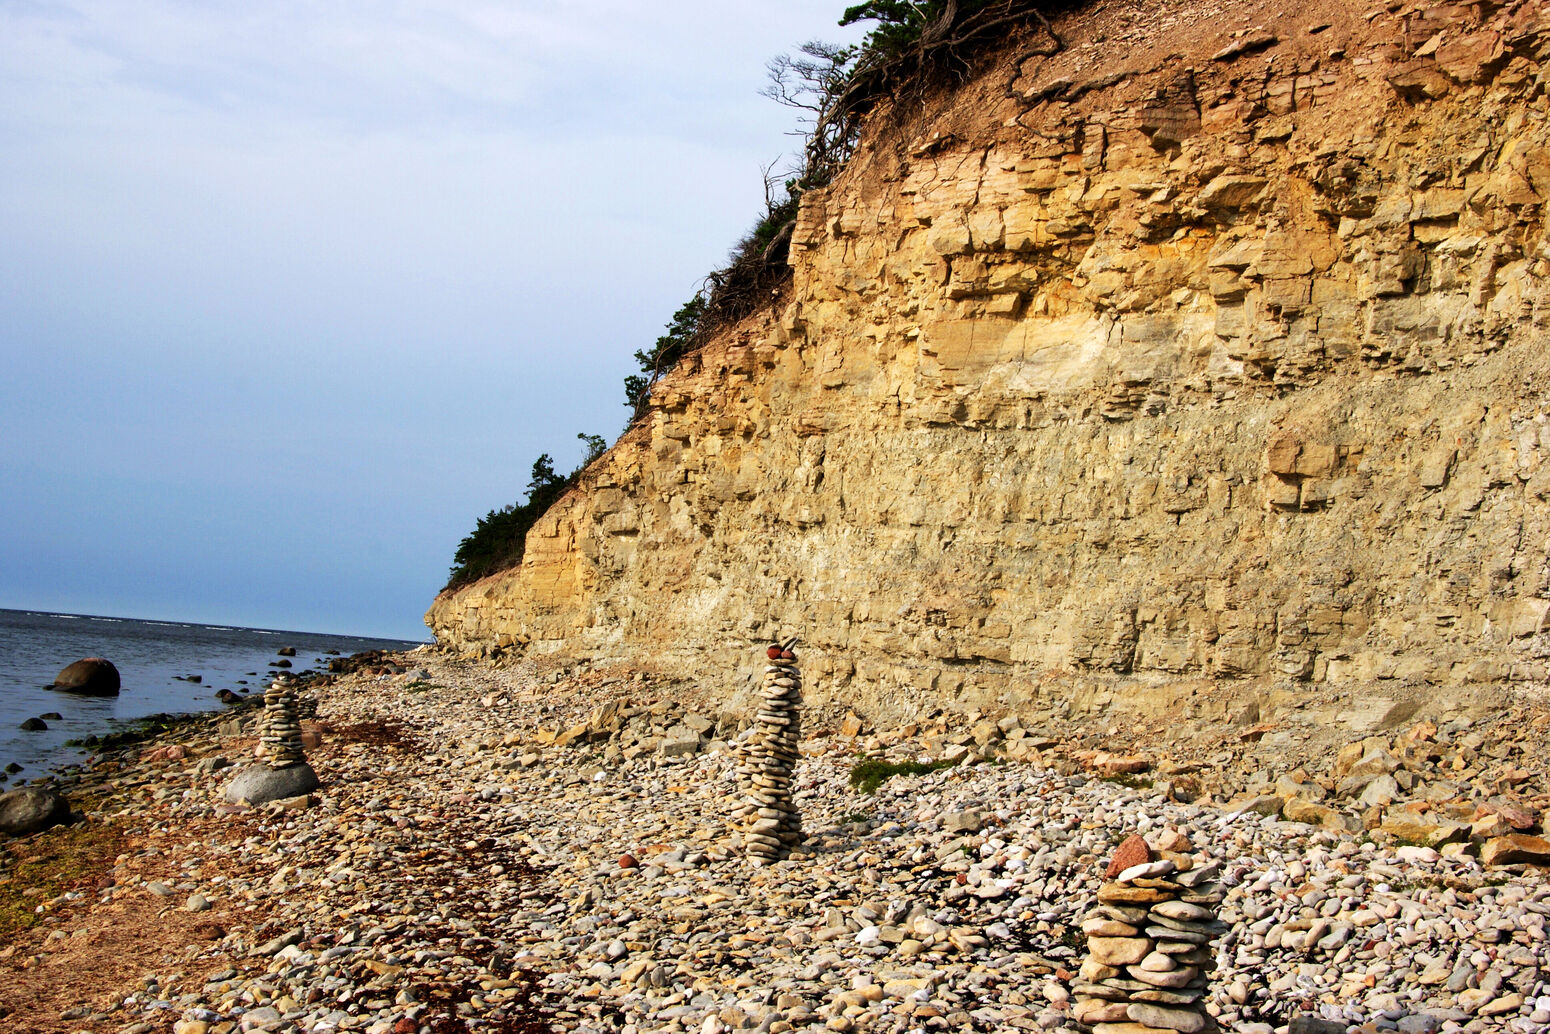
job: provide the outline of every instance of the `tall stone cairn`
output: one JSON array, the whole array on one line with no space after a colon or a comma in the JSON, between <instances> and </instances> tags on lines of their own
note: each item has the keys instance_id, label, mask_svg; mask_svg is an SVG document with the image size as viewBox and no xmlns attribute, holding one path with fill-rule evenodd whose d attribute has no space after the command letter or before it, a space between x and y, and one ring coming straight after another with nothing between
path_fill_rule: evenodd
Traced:
<instances>
[{"instance_id":1,"label":"tall stone cairn","mask_svg":"<svg viewBox=\"0 0 1550 1034\"><path fill-rule=\"evenodd\" d=\"M1093 1027L1095 1034L1211 1034L1217 1030L1214 1019L1205 1012L1203 1000L1214 959L1212 944L1227 928L1214 917L1222 898L1219 865L1195 866L1192 855L1169 852L1155 858L1145 840L1133 834L1120 845L1109 865L1095 905L1081 924L1089 949L1073 990L1075 1001L1072 1018Z\"/></svg>"},{"instance_id":2,"label":"tall stone cairn","mask_svg":"<svg viewBox=\"0 0 1550 1034\"><path fill-rule=\"evenodd\" d=\"M305 762L296 694L293 682L287 679L280 679L273 682L264 695L264 710L260 731L260 747L265 764L271 769L282 769Z\"/></svg>"},{"instance_id":3,"label":"tall stone cairn","mask_svg":"<svg viewBox=\"0 0 1550 1034\"><path fill-rule=\"evenodd\" d=\"M791 785L800 736L801 681L791 640L770 648L753 735L745 742L737 770L743 802L733 815L734 826L741 830L743 847L748 858L759 866L784 858L802 839L800 817L791 798Z\"/></svg>"}]
</instances>

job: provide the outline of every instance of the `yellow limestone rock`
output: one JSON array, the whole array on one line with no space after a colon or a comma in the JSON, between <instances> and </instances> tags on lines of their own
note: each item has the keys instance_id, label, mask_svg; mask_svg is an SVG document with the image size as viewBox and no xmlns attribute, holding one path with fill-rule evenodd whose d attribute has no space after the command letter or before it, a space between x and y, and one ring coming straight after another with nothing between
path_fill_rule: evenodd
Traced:
<instances>
[{"instance_id":1,"label":"yellow limestone rock","mask_svg":"<svg viewBox=\"0 0 1550 1034\"><path fill-rule=\"evenodd\" d=\"M954 131L919 143L870 136L832 185L804 193L790 244L791 281L778 308L723 330L654 386L648 412L529 533L520 566L437 598L426 618L440 643L464 655L564 654L620 659L690 676L733 695L740 650L785 626L805 629L816 703L842 702L878 721L932 697L965 709L1028 698L1187 720L1207 679L1232 687L1287 683L1378 695L1421 685L1439 708L1489 685L1550 678L1543 543L1550 540L1550 352L1543 347L1550 307L1550 125L1534 106L1548 36L1543 5L1476 8L1420 2L1451 50L1411 58L1384 17L1311 34L1277 29L1268 60L1254 49L1197 61L1192 85L1150 71L1068 103L1063 85L1034 104L997 64L918 120ZM1040 66L1037 82L1100 83L1124 61L1123 47L1078 70L1078 40ZM1162 53L1198 48L1188 26L1159 24L1148 42ZM1512 39L1513 64L1473 59Z\"/></svg>"}]
</instances>

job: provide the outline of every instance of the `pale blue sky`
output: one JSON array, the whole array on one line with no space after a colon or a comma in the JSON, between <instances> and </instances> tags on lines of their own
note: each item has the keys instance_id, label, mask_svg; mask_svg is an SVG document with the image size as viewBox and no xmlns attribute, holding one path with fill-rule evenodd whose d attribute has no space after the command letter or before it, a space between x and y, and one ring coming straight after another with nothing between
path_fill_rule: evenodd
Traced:
<instances>
[{"instance_id":1,"label":"pale blue sky","mask_svg":"<svg viewBox=\"0 0 1550 1034\"><path fill-rule=\"evenodd\" d=\"M792 150L794 114L759 96L767 59L809 38L844 40L838 0L783 0L777 3L474 2L0 1L0 606L425 639L420 617L445 578L455 544L485 511L521 498L533 458L546 450L567 470L581 458L577 431L616 437L626 419L621 381L677 308L761 212L761 167Z\"/></svg>"}]
</instances>

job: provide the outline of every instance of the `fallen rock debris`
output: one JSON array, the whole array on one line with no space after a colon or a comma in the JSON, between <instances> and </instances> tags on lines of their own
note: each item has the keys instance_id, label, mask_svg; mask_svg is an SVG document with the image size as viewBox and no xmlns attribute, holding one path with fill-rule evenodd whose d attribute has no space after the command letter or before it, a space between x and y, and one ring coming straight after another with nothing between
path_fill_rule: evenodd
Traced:
<instances>
[{"instance_id":1,"label":"fallen rock debris","mask_svg":"<svg viewBox=\"0 0 1550 1034\"><path fill-rule=\"evenodd\" d=\"M1085 746L994 719L958 720L984 739L947 770L890 779L869 796L846 785L857 751L915 757L960 735L926 723L910 731L852 739L811 730L794 762L790 792L807 832L800 856L757 868L730 847L724 809L737 790L735 741L675 756L659 749L625 758L607 738L567 748L541 744L543 732L598 710L598 684L646 699L651 686L626 674L579 671L552 683L530 665L496 669L414 654L402 674L352 674L318 690L318 793L253 809L221 801L226 756L252 750L253 716L207 721L110 755L62 783L92 822L120 825L135 844L105 879L38 902L42 921L0 952L0 989L63 979L50 962L124 901L159 900L162 913L198 911L206 937L145 958L143 982L95 993L37 1022L15 994L0 994L11 1023L38 1022L38 1029L215 1034L273 1031L616 1031L1053 1029L1075 1022L1083 995L1083 926L1105 902L1103 862L1128 835L1193 846L1189 870L1138 878L1179 884L1192 872L1218 874L1222 894L1210 985L1196 986L1199 1014L1223 1028L1259 1034L1312 1030L1319 1019L1374 1031L1497 1030L1542 1034L1550 1027L1550 886L1545 868L1522 861L1488 868L1476 854L1500 837L1538 838L1540 776L1514 783L1511 798L1481 784L1454 793L1487 821L1480 834L1435 846L1403 842L1385 830L1287 821L1279 808L1223 807L1238 779L1202 767L1192 803L1123 772L1104 780L1082 770ZM1412 791L1468 753L1479 726L1442 723L1418 759L1390 738L1386 750L1418 772ZM1044 742L1024 760L977 764L990 744ZM1392 768L1362 743L1342 775ZM1105 731L1107 747L1123 756L1138 745ZM684 714L697 702L677 692Z\"/></svg>"}]
</instances>

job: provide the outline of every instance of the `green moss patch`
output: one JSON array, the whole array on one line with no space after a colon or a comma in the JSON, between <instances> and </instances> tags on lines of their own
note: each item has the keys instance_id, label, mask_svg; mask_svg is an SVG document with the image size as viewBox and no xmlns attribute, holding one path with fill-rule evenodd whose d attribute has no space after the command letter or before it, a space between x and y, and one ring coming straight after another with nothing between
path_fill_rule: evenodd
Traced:
<instances>
[{"instance_id":1,"label":"green moss patch","mask_svg":"<svg viewBox=\"0 0 1550 1034\"><path fill-rule=\"evenodd\" d=\"M920 775L952 767L958 762L943 759L929 762L919 762L913 761L893 762L877 758L867 758L860 761L852 768L849 778L850 786L867 794L874 793L885 781L897 775Z\"/></svg>"},{"instance_id":2,"label":"green moss patch","mask_svg":"<svg viewBox=\"0 0 1550 1034\"><path fill-rule=\"evenodd\" d=\"M89 823L82 823L68 827L57 827L42 836L11 844L0 850L0 944L6 944L42 919L37 907L67 891L95 887L99 880L111 871L118 856L128 848L127 840L116 827Z\"/></svg>"}]
</instances>

